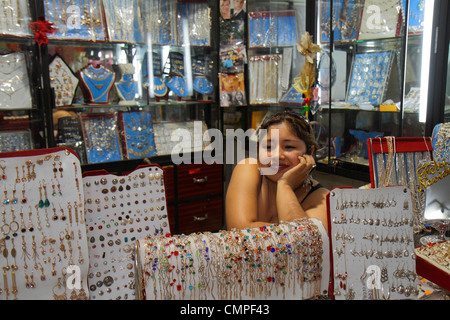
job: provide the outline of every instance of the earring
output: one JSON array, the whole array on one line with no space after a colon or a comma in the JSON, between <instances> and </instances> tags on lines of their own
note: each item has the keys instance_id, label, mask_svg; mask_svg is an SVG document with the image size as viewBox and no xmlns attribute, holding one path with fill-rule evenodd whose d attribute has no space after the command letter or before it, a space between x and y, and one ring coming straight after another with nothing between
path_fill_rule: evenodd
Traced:
<instances>
[{"instance_id":1,"label":"earring","mask_svg":"<svg viewBox=\"0 0 450 320\"><path fill-rule=\"evenodd\" d=\"M62 284L61 283L61 278L58 278L57 284L54 286L52 290L53 294L54 300L67 300L67 298L65 290ZM55 290L56 289L59 291L61 291L62 288L64 291L60 293L56 293Z\"/></svg>"}]
</instances>

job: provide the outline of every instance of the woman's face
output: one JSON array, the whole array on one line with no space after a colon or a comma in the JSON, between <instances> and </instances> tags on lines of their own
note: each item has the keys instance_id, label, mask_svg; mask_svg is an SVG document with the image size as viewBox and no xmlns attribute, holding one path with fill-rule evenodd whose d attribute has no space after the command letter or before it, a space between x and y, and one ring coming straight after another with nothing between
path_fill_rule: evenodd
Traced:
<instances>
[{"instance_id":1,"label":"woman's face","mask_svg":"<svg viewBox=\"0 0 450 320\"><path fill-rule=\"evenodd\" d=\"M295 166L299 163L299 157L306 154L307 148L306 143L297 136L289 127L285 122L279 124L273 125L269 128L267 133L261 141L259 148L259 161L262 167L270 167L270 170L264 172L268 172L267 177L271 180L276 181L287 171Z\"/></svg>"}]
</instances>

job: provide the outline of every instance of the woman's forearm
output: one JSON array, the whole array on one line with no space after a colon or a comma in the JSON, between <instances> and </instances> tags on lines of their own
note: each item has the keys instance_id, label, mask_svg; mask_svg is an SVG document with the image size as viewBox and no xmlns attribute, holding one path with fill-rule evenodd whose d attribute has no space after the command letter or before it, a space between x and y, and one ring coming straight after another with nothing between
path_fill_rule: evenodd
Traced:
<instances>
[{"instance_id":1,"label":"woman's forearm","mask_svg":"<svg viewBox=\"0 0 450 320\"><path fill-rule=\"evenodd\" d=\"M291 221L295 219L306 217L307 215L299 202L297 197L291 186L287 183L279 180L277 187L277 192L276 196L278 217L279 221Z\"/></svg>"}]
</instances>

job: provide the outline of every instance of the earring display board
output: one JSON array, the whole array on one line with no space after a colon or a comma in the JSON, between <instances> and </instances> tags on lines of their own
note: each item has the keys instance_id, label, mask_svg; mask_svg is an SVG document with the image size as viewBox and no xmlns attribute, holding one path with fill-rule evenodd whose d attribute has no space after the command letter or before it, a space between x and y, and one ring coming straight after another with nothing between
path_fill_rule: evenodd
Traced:
<instances>
[{"instance_id":1,"label":"earring display board","mask_svg":"<svg viewBox=\"0 0 450 320\"><path fill-rule=\"evenodd\" d=\"M123 133L124 133L123 139L124 147L124 154L127 159L135 159L147 157L156 156L156 152L152 121L151 112L140 111L138 112L120 112L119 117Z\"/></svg>"},{"instance_id":2,"label":"earring display board","mask_svg":"<svg viewBox=\"0 0 450 320\"><path fill-rule=\"evenodd\" d=\"M49 67L50 79L51 86L55 92L55 103L56 107L65 106L71 106L78 84L79 80L67 64L63 60L60 56L55 56L51 63Z\"/></svg>"},{"instance_id":3,"label":"earring display board","mask_svg":"<svg viewBox=\"0 0 450 320\"><path fill-rule=\"evenodd\" d=\"M0 286L0 300L22 299L56 300L69 299L87 299L88 250L84 217L84 197L80 163L77 157L69 148L54 148L1 154L0 162L2 171L2 188L3 198L1 204L1 226L0 247L3 257L0 262L3 277ZM68 285L72 276L69 267L73 270L79 269L79 274L74 274L81 287L71 289Z\"/></svg>"},{"instance_id":4,"label":"earring display board","mask_svg":"<svg viewBox=\"0 0 450 320\"><path fill-rule=\"evenodd\" d=\"M107 1L102 1L105 15L107 33L109 41L114 42L143 42L143 28L140 7L137 0L111 0Z\"/></svg>"},{"instance_id":5,"label":"earring display board","mask_svg":"<svg viewBox=\"0 0 450 320\"><path fill-rule=\"evenodd\" d=\"M321 294L328 289L329 273L328 264L322 261L328 261L328 238L322 224L317 219L301 219L293 222L252 229L224 231L213 233L196 233L185 235L152 237L138 240L136 246L139 291L141 299L156 300L176 300L181 299L206 300L279 299L309 299Z\"/></svg>"},{"instance_id":6,"label":"earring display board","mask_svg":"<svg viewBox=\"0 0 450 320\"><path fill-rule=\"evenodd\" d=\"M24 53L20 52L14 52L0 56L0 109L28 109L33 107L26 60Z\"/></svg>"},{"instance_id":7,"label":"earring display board","mask_svg":"<svg viewBox=\"0 0 450 320\"><path fill-rule=\"evenodd\" d=\"M368 138L367 143L369 150L369 165L371 184L371 188L378 188L396 185L407 186L410 190L412 194L413 216L415 228L421 228L422 224L425 205L425 196L424 192L418 192L420 183L416 173L422 164L430 162L433 148L429 137L385 137L381 138Z\"/></svg>"},{"instance_id":8,"label":"earring display board","mask_svg":"<svg viewBox=\"0 0 450 320\"><path fill-rule=\"evenodd\" d=\"M105 36L103 18L101 7L101 0L95 0L88 1L82 0L73 0L69 1L63 0L44 0L45 11L45 15L50 22L54 23L54 27L58 30L48 36L49 38L62 39L68 39L94 41L105 41Z\"/></svg>"},{"instance_id":9,"label":"earring display board","mask_svg":"<svg viewBox=\"0 0 450 320\"><path fill-rule=\"evenodd\" d=\"M0 152L11 152L29 150L33 148L32 138L30 130L21 130L17 131L0 131Z\"/></svg>"},{"instance_id":10,"label":"earring display board","mask_svg":"<svg viewBox=\"0 0 450 320\"><path fill-rule=\"evenodd\" d=\"M106 114L88 114L90 115L85 114L81 115L81 118L87 158L88 163L95 163L111 161L118 161L122 160L121 140L119 138L117 118L116 114L112 113Z\"/></svg>"},{"instance_id":11,"label":"earring display board","mask_svg":"<svg viewBox=\"0 0 450 320\"><path fill-rule=\"evenodd\" d=\"M88 279L91 299L99 300L120 299L124 300L135 299L135 271L134 240L152 236L165 235L170 233L167 209L163 169L155 165L141 166L126 176L118 176L102 171L85 172L83 176L86 204L86 221L90 263Z\"/></svg>"},{"instance_id":12,"label":"earring display board","mask_svg":"<svg viewBox=\"0 0 450 320\"><path fill-rule=\"evenodd\" d=\"M389 82L392 62L394 55L391 51L384 52L380 52L362 53L356 54L353 62L350 81L347 92L347 102L357 104L369 103L375 105L380 105L384 100L385 92Z\"/></svg>"},{"instance_id":13,"label":"earring display board","mask_svg":"<svg viewBox=\"0 0 450 320\"><path fill-rule=\"evenodd\" d=\"M413 217L411 199L411 194L408 188L402 186L376 189L333 189L329 195L329 213L330 255L332 259L332 279L333 295L336 300L365 300L404 299L413 298L419 294L416 285L416 276L413 231Z\"/></svg>"}]
</instances>

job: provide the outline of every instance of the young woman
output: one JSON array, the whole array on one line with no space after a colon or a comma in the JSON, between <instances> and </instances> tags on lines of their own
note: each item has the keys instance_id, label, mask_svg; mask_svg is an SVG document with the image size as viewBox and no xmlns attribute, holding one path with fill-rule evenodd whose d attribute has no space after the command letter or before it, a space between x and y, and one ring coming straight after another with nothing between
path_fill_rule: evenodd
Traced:
<instances>
[{"instance_id":1,"label":"young woman","mask_svg":"<svg viewBox=\"0 0 450 320\"><path fill-rule=\"evenodd\" d=\"M241 229L263 226L304 217L315 218L319 219L327 230L327 223L326 197L329 191L311 178L310 174L315 165L313 154L316 147L313 131L308 121L293 112L287 111L275 114L265 121L261 128L267 130L267 134L259 139L259 159L246 159L237 164L232 174L226 197L226 221L228 229L236 228ZM266 174L262 174L264 166L274 170Z\"/></svg>"}]
</instances>

